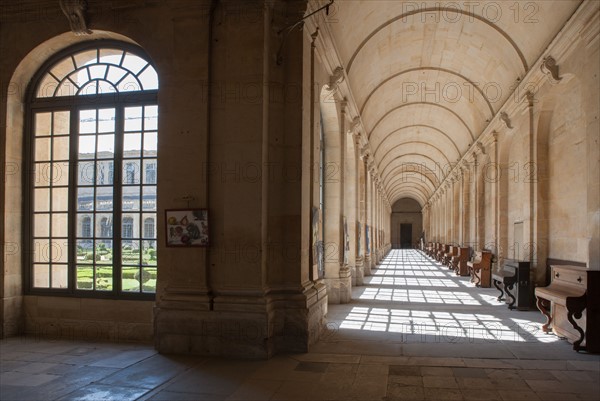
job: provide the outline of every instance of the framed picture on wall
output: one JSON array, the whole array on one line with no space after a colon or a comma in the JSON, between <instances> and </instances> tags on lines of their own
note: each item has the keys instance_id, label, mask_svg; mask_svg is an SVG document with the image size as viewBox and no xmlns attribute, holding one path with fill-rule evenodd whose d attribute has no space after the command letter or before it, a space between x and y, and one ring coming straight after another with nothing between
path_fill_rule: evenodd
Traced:
<instances>
[{"instance_id":1,"label":"framed picture on wall","mask_svg":"<svg viewBox=\"0 0 600 401\"><path fill-rule=\"evenodd\" d=\"M171 209L165 211L166 243L167 247L209 247L208 217L208 209Z\"/></svg>"}]
</instances>

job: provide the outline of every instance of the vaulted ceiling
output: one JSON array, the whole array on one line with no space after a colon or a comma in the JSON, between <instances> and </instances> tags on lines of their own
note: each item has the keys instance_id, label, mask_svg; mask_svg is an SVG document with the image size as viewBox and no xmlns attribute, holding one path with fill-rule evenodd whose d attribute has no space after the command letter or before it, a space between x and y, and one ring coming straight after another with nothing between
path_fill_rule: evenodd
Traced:
<instances>
[{"instance_id":1,"label":"vaulted ceiling","mask_svg":"<svg viewBox=\"0 0 600 401\"><path fill-rule=\"evenodd\" d=\"M580 4L580 0L446 2L441 1L359 0L337 0L328 19L328 26L337 54L342 64L367 137L381 180L390 202L406 197L413 198L423 205L433 193L444 177L443 168L457 162L475 141L515 89L517 82L522 79Z\"/></svg>"}]
</instances>

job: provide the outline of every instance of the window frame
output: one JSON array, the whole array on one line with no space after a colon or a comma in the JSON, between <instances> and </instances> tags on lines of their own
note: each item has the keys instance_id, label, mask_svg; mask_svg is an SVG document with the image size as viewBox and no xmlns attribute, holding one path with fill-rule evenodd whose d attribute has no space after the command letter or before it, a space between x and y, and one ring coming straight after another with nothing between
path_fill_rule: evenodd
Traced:
<instances>
[{"instance_id":1,"label":"window frame","mask_svg":"<svg viewBox=\"0 0 600 401\"><path fill-rule=\"evenodd\" d=\"M145 60L158 73L155 65L144 49L130 43L107 39L79 43L57 52L47 60L32 77L25 96L23 158L26 167L23 171L23 196L24 204L22 240L25 245L23 256L23 287L25 295L58 296L84 298L139 300L155 300L156 292L133 292L123 291L121 286L122 262L119 261L117 266L113 265L113 277L116 277L112 290L106 291L77 289L76 264L73 256L77 241L77 197L73 191L77 176L77 149L69 148L69 174L68 225L67 240L69 244L69 254L67 258L67 288L35 288L33 281L34 237L33 232L33 197L35 180L33 167L35 160L33 141L35 137L33 120L35 113L69 111L70 127L69 138L73 136L72 129L79 124L78 117L79 111L87 109L115 108L117 122L123 118L121 111L126 107L158 105L158 89L101 94L52 97L36 97L38 86L47 72L57 63L68 57L87 50L106 48L118 49L135 55ZM120 188L124 187L121 171L113 166L114 175L112 185L118 184ZM115 237L115 229L121 231L123 227L116 227L113 220L112 243L119 243L124 239ZM123 127L115 127L115 135L124 136ZM115 148L115 157L123 150ZM158 203L155 213L158 219ZM158 247L158 231L155 241ZM157 273L160 267L156 264ZM140 241L144 240L140 234ZM123 161L122 155L118 157Z\"/></svg>"}]
</instances>

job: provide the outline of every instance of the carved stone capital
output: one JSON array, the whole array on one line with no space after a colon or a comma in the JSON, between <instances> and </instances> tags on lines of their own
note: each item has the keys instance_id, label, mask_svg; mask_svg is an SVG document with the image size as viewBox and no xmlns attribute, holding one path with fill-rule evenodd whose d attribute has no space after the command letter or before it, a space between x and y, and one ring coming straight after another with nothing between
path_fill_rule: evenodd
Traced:
<instances>
[{"instance_id":1,"label":"carved stone capital","mask_svg":"<svg viewBox=\"0 0 600 401\"><path fill-rule=\"evenodd\" d=\"M69 22L71 30L74 34L79 36L84 35L88 35L93 32L87 28L87 17L86 13L87 9L87 0L59 0L60 7L62 11L67 18Z\"/></svg>"},{"instance_id":2,"label":"carved stone capital","mask_svg":"<svg viewBox=\"0 0 600 401\"><path fill-rule=\"evenodd\" d=\"M548 77L550 83L554 85L559 83L563 79L559 75L559 67L557 64L555 59L551 56L546 56L543 60L540 66L541 71Z\"/></svg>"},{"instance_id":3,"label":"carved stone capital","mask_svg":"<svg viewBox=\"0 0 600 401\"><path fill-rule=\"evenodd\" d=\"M481 153L483 155L487 154L486 153L486 150L484 145L479 141L475 143L478 149Z\"/></svg>"}]
</instances>

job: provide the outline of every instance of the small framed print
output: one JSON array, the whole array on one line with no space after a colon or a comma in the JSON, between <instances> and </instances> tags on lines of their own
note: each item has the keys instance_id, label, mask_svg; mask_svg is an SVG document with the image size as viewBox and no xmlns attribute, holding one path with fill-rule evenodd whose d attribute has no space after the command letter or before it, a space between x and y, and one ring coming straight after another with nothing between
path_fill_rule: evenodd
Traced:
<instances>
[{"instance_id":1,"label":"small framed print","mask_svg":"<svg viewBox=\"0 0 600 401\"><path fill-rule=\"evenodd\" d=\"M166 243L167 247L209 247L208 217L208 209L172 209L165 211Z\"/></svg>"}]
</instances>

